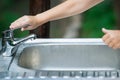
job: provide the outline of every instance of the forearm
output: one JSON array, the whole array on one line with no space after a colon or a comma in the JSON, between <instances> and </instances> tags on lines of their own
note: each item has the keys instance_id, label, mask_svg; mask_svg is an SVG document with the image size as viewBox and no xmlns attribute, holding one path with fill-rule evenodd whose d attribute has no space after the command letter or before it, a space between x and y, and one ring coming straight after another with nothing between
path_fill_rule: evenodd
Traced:
<instances>
[{"instance_id":1,"label":"forearm","mask_svg":"<svg viewBox=\"0 0 120 80\"><path fill-rule=\"evenodd\" d=\"M36 16L39 22L39 18L40 20L42 17L45 22L59 19L67 17L74 15L79 14L85 11L99 3L103 1L104 0L68 0L59 5L47 11L37 15Z\"/></svg>"}]
</instances>

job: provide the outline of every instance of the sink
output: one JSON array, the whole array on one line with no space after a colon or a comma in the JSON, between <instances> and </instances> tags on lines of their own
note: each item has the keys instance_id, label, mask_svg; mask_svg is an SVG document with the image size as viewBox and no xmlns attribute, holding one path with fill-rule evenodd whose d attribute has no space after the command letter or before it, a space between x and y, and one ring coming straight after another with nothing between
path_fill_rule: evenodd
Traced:
<instances>
[{"instance_id":1,"label":"sink","mask_svg":"<svg viewBox=\"0 0 120 80\"><path fill-rule=\"evenodd\" d=\"M105 45L101 39L40 39L30 42L26 42L26 44L22 45L22 47L18 51L16 54L14 61L16 61L16 65L19 67L31 70L45 70L60 71L58 70L66 71L70 71L87 70L119 70L120 68L120 50L114 50L110 48L106 45Z\"/></svg>"}]
</instances>

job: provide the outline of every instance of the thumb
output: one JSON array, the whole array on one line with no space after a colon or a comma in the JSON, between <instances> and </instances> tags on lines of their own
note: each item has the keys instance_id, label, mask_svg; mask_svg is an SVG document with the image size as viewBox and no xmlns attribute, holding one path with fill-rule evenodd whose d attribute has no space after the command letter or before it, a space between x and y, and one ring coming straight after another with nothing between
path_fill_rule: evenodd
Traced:
<instances>
[{"instance_id":1,"label":"thumb","mask_svg":"<svg viewBox=\"0 0 120 80\"><path fill-rule=\"evenodd\" d=\"M110 31L104 28L102 28L102 32L106 34L107 33Z\"/></svg>"},{"instance_id":2,"label":"thumb","mask_svg":"<svg viewBox=\"0 0 120 80\"><path fill-rule=\"evenodd\" d=\"M28 28L32 26L24 26L26 27L22 27L21 30L21 31L30 30L30 29Z\"/></svg>"},{"instance_id":3,"label":"thumb","mask_svg":"<svg viewBox=\"0 0 120 80\"><path fill-rule=\"evenodd\" d=\"M25 29L23 28L21 28L21 31L25 31Z\"/></svg>"},{"instance_id":4,"label":"thumb","mask_svg":"<svg viewBox=\"0 0 120 80\"><path fill-rule=\"evenodd\" d=\"M28 30L28 27L25 27L21 28L21 32L22 31Z\"/></svg>"}]
</instances>

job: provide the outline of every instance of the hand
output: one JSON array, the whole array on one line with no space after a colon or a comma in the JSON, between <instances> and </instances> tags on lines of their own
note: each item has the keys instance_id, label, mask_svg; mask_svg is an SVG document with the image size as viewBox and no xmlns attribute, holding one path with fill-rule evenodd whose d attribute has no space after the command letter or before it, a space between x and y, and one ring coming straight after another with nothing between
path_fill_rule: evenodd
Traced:
<instances>
[{"instance_id":1,"label":"hand","mask_svg":"<svg viewBox=\"0 0 120 80\"><path fill-rule=\"evenodd\" d=\"M105 34L102 39L103 39L104 42L110 47L114 49L120 48L120 30L108 30L103 28L102 30L104 34L105 32Z\"/></svg>"},{"instance_id":2,"label":"hand","mask_svg":"<svg viewBox=\"0 0 120 80\"><path fill-rule=\"evenodd\" d=\"M42 20L41 22L38 22L37 17L35 16L24 16L15 21L10 25L10 28L13 29L21 28L21 31L27 30L31 30L37 28L38 26L43 24Z\"/></svg>"}]
</instances>

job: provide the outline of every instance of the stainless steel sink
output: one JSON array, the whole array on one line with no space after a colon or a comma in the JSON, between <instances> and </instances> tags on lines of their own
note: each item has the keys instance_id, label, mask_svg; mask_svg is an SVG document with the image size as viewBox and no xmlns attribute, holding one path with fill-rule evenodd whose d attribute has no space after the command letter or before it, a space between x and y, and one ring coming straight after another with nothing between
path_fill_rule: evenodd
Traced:
<instances>
[{"instance_id":1,"label":"stainless steel sink","mask_svg":"<svg viewBox=\"0 0 120 80\"><path fill-rule=\"evenodd\" d=\"M103 43L101 39L40 39L30 42L29 41L25 43L25 44L21 46L16 54L14 61L15 62L17 62L11 67L15 66L15 64L19 67L32 70L48 70L57 71L61 70L66 71L70 71L87 70L119 70L120 68L120 50L114 50L108 47Z\"/></svg>"}]
</instances>

